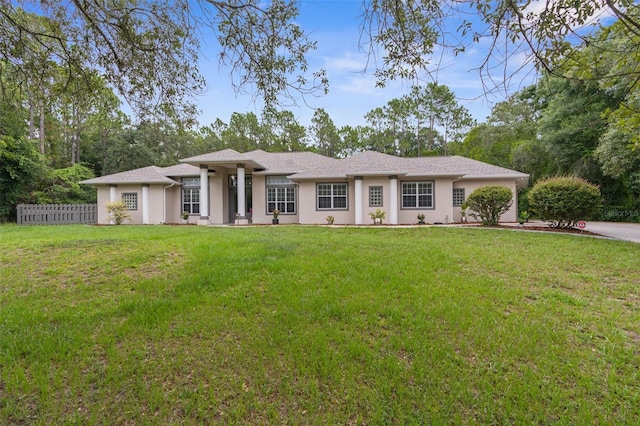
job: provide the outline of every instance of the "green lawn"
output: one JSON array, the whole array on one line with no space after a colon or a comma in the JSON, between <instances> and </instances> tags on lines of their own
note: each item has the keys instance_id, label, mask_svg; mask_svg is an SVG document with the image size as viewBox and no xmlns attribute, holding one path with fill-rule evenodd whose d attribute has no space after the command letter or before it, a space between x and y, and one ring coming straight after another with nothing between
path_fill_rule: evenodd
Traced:
<instances>
[{"instance_id":1,"label":"green lawn","mask_svg":"<svg viewBox=\"0 0 640 426\"><path fill-rule=\"evenodd\" d=\"M640 411L640 245L574 236L481 229L427 228L339 228L294 226L227 228L149 226L93 227L88 226L24 227L0 226L0 424L196 424L217 422L235 424L475 424L639 424Z\"/></svg>"}]
</instances>

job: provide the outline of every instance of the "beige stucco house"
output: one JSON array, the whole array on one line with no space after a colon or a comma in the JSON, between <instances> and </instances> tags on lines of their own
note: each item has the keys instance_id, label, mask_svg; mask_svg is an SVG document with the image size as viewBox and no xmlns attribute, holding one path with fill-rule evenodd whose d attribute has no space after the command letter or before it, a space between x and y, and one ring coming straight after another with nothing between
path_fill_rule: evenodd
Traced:
<instances>
[{"instance_id":1,"label":"beige stucco house","mask_svg":"<svg viewBox=\"0 0 640 426\"><path fill-rule=\"evenodd\" d=\"M180 164L165 168L152 166L87 180L80 183L97 186L98 195L98 223L109 223L110 219L105 206L109 201L124 200L134 223L141 224L180 223L182 212L188 212L190 224L271 224L275 208L280 211L279 223L324 224L327 216L334 216L336 224L372 224L369 213L380 209L386 213L385 224L412 224L417 222L417 215L423 213L427 223L448 223L461 221L461 206L467 195L480 186L501 185L510 188L514 194L514 201L510 210L502 217L502 221L511 222L517 220L517 190L527 186L529 175L459 156L404 158L368 151L343 159L334 159L310 152L270 153L260 150L243 153L228 149L181 160Z\"/></svg>"}]
</instances>

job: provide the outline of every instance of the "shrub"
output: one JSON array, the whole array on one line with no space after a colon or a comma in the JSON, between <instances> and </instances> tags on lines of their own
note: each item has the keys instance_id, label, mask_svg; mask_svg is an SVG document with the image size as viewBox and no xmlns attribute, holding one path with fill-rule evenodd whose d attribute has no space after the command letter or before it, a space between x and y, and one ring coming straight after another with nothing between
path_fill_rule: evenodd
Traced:
<instances>
[{"instance_id":1,"label":"shrub","mask_svg":"<svg viewBox=\"0 0 640 426\"><path fill-rule=\"evenodd\" d=\"M378 209L374 212L369 212L369 215L373 221L374 224L378 223L382 223L386 216L386 213L380 209Z\"/></svg>"},{"instance_id":2,"label":"shrub","mask_svg":"<svg viewBox=\"0 0 640 426\"><path fill-rule=\"evenodd\" d=\"M512 191L508 188L503 186L486 186L477 189L470 194L466 200L466 204L470 211L469 214L477 220L478 218L482 221L483 225L492 226L497 225L500 218L510 207L512 203L513 195Z\"/></svg>"},{"instance_id":3,"label":"shrub","mask_svg":"<svg viewBox=\"0 0 640 426\"><path fill-rule=\"evenodd\" d=\"M528 193L530 209L543 220L547 221L551 227L564 228L574 227L578 221L592 218L598 213L601 206L601 196L599 188L583 179L576 177L553 177L538 182Z\"/></svg>"},{"instance_id":4,"label":"shrub","mask_svg":"<svg viewBox=\"0 0 640 426\"><path fill-rule=\"evenodd\" d=\"M127 207L123 201L116 201L105 204L110 217L110 221L117 225L121 225L125 220L131 221L131 216L127 211Z\"/></svg>"}]
</instances>

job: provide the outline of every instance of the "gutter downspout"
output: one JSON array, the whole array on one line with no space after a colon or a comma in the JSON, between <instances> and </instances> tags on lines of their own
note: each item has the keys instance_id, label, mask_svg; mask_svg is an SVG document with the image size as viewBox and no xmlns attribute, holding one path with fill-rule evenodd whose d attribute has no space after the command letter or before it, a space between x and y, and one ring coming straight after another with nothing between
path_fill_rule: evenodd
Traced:
<instances>
[{"instance_id":1,"label":"gutter downspout","mask_svg":"<svg viewBox=\"0 0 640 426\"><path fill-rule=\"evenodd\" d=\"M162 224L166 224L166 189L170 188L176 185L173 183L165 187L163 187L163 219Z\"/></svg>"}]
</instances>

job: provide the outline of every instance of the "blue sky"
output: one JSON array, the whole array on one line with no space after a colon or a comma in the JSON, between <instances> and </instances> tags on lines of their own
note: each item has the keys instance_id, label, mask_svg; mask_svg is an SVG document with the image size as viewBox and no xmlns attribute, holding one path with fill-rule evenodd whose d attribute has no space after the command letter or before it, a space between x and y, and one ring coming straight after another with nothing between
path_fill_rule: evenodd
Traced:
<instances>
[{"instance_id":1,"label":"blue sky","mask_svg":"<svg viewBox=\"0 0 640 426\"><path fill-rule=\"evenodd\" d=\"M392 81L383 89L375 87L374 64L370 64L366 72L367 54L359 48L361 0L302 0L300 4L300 14L297 22L312 39L318 41L318 48L308 58L311 72L321 68L326 70L330 84L329 93L325 96L306 98L311 107L325 109L338 127L346 125L356 126L365 124L364 114L376 108L384 106L389 100L400 97L409 91L411 82ZM460 104L465 106L479 122L483 122L489 114L493 103L504 99L504 92L494 94L489 97L485 96L478 72L471 69L479 65L484 56L483 46L482 42L457 57L445 55L442 60L441 70L438 74L438 83L446 85L457 95ZM205 54L207 58L201 60L201 70L207 81L208 89L198 100L201 113L199 120L201 125L211 124L217 117L227 123L233 112L253 112L260 116L262 109L261 105L254 103L251 95L235 95L231 84L228 70L219 67L214 53ZM313 115L313 109L307 106L295 107L283 107L292 111L302 125L308 126ZM534 81L535 75L529 70L515 79L511 89L511 93ZM510 67L519 67L524 59L517 56L509 63Z\"/></svg>"}]
</instances>

